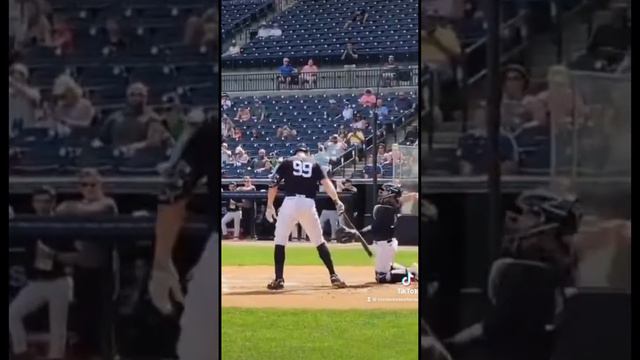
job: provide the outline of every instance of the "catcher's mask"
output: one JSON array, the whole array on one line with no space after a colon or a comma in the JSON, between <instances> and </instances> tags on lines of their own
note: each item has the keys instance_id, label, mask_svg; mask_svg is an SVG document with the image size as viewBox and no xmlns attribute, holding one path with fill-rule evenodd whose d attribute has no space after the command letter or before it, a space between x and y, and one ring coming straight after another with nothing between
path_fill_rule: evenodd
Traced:
<instances>
[{"instance_id":1,"label":"catcher's mask","mask_svg":"<svg viewBox=\"0 0 640 360\"><path fill-rule=\"evenodd\" d=\"M582 217L582 212L580 208L578 199L574 196L569 194L558 194L542 189L523 192L517 199L515 212L507 212L505 223L505 235L508 242L518 243L522 240L543 235L552 235L559 238L572 235L578 231Z\"/></svg>"},{"instance_id":2,"label":"catcher's mask","mask_svg":"<svg viewBox=\"0 0 640 360\"><path fill-rule=\"evenodd\" d=\"M379 196L378 199L378 203L383 204L391 198L396 200L400 198L402 194L402 190L401 186L393 183L388 183L382 185L378 192Z\"/></svg>"}]
</instances>

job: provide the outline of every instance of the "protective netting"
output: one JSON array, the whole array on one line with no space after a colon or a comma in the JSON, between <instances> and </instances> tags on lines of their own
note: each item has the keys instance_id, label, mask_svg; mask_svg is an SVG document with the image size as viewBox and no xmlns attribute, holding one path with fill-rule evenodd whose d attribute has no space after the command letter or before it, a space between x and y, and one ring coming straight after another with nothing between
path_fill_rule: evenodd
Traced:
<instances>
[{"instance_id":1,"label":"protective netting","mask_svg":"<svg viewBox=\"0 0 640 360\"><path fill-rule=\"evenodd\" d=\"M612 177L631 177L631 80L629 76L624 76L587 72L572 72L573 96L554 95L549 89L549 106L554 129L552 159L552 174L558 176L568 176L574 179L593 177L606 179Z\"/></svg>"},{"instance_id":2,"label":"protective netting","mask_svg":"<svg viewBox=\"0 0 640 360\"><path fill-rule=\"evenodd\" d=\"M630 289L631 222L631 80L629 76L581 72L573 72L571 78L574 99L569 106L571 116L551 116L554 129L551 171L554 185L567 186L579 197L585 216L575 240L577 251L581 254L577 279L578 285L626 289ZM554 109L553 100L549 100L550 110L563 109L563 101L555 101L558 107Z\"/></svg>"},{"instance_id":3,"label":"protective netting","mask_svg":"<svg viewBox=\"0 0 640 360\"><path fill-rule=\"evenodd\" d=\"M418 146L406 146L394 144L392 145L393 161L393 181L402 186L404 192L418 192L419 170L419 150ZM417 214L418 205L416 201L415 203L409 204L402 209L402 213L409 214Z\"/></svg>"}]
</instances>

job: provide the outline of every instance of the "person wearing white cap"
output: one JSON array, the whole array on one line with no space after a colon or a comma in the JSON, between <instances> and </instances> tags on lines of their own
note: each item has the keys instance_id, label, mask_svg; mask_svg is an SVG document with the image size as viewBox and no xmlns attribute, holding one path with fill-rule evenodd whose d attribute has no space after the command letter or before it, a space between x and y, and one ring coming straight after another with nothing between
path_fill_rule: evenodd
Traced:
<instances>
[{"instance_id":1,"label":"person wearing white cap","mask_svg":"<svg viewBox=\"0 0 640 360\"><path fill-rule=\"evenodd\" d=\"M280 75L278 78L280 84L286 84L288 89L296 76L297 78L297 72L296 68L291 65L289 59L285 57L283 60L283 65L278 68L278 71Z\"/></svg>"},{"instance_id":2,"label":"person wearing white cap","mask_svg":"<svg viewBox=\"0 0 640 360\"><path fill-rule=\"evenodd\" d=\"M53 113L53 118L57 125L59 125L70 128L86 128L90 126L95 113L94 109L90 101L83 97L83 90L75 81L71 76L64 74L57 77L53 86L52 94L56 100L55 109Z\"/></svg>"},{"instance_id":3,"label":"person wearing white cap","mask_svg":"<svg viewBox=\"0 0 640 360\"><path fill-rule=\"evenodd\" d=\"M28 84L29 74L28 68L24 64L16 63L9 68L9 132L11 136L15 126L27 128L37 126L36 110L39 104L41 98L38 90Z\"/></svg>"}]
</instances>

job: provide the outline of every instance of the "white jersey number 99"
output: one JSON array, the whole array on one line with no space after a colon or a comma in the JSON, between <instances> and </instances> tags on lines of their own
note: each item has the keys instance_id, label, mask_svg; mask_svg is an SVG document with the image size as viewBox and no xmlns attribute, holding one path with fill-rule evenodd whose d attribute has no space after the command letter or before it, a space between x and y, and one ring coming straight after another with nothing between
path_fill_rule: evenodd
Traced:
<instances>
[{"instance_id":1,"label":"white jersey number 99","mask_svg":"<svg viewBox=\"0 0 640 360\"><path fill-rule=\"evenodd\" d=\"M301 176L305 178L310 178L312 174L312 168L313 164L312 163L304 162L298 160L294 160L296 161L293 161L293 175L297 176Z\"/></svg>"}]
</instances>

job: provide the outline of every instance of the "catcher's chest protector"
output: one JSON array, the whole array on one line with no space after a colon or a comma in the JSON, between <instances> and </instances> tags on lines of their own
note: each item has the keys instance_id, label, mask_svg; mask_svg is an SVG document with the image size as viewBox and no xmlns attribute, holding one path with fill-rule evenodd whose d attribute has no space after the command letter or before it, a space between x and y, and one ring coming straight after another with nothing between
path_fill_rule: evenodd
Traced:
<instances>
[{"instance_id":1,"label":"catcher's chest protector","mask_svg":"<svg viewBox=\"0 0 640 360\"><path fill-rule=\"evenodd\" d=\"M373 221L371 225L371 232L374 237L374 241L383 240L388 240L392 238L394 231L394 227L396 219L397 209L393 207L386 205L375 205L373 212Z\"/></svg>"}]
</instances>

